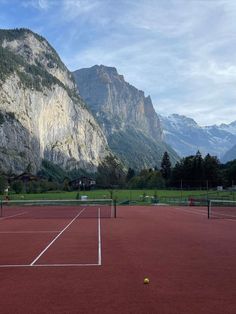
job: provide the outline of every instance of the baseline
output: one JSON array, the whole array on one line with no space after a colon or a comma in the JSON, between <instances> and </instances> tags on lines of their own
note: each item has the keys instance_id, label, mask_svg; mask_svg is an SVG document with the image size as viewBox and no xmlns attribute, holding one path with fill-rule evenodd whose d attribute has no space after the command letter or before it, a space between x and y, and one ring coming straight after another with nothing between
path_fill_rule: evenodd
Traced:
<instances>
[{"instance_id":1,"label":"baseline","mask_svg":"<svg viewBox=\"0 0 236 314\"><path fill-rule=\"evenodd\" d=\"M34 265L26 264L11 264L13 265L8 264L4 265L0 265L0 268L24 268L41 267L96 267L101 265L94 263L96 264L75 264L61 264L57 263L59 264L32 264Z\"/></svg>"}]
</instances>

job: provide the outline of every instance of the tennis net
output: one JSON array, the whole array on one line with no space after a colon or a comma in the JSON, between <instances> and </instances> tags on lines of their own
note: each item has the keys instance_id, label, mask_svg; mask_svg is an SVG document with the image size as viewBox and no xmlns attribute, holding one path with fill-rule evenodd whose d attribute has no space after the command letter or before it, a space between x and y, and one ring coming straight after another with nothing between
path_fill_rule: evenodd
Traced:
<instances>
[{"instance_id":1,"label":"tennis net","mask_svg":"<svg viewBox=\"0 0 236 314\"><path fill-rule=\"evenodd\" d=\"M53 218L57 219L64 218L74 218L81 210L80 218L97 218L98 216L101 218L116 218L116 206L115 202L111 199L87 199L85 200L12 200L8 201L2 200L0 203L1 210L0 211L0 216L5 219L10 218L24 219L28 218L35 219L44 219Z\"/></svg>"},{"instance_id":2,"label":"tennis net","mask_svg":"<svg viewBox=\"0 0 236 314\"><path fill-rule=\"evenodd\" d=\"M226 200L209 200L208 203L208 219L212 218L231 219L236 219L236 201Z\"/></svg>"}]
</instances>

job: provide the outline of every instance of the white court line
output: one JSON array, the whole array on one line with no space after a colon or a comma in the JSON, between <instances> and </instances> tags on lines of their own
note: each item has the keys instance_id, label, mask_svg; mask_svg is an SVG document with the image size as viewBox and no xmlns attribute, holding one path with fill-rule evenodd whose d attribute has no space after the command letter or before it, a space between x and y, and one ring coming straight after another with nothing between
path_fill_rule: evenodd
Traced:
<instances>
[{"instance_id":1,"label":"white court line","mask_svg":"<svg viewBox=\"0 0 236 314\"><path fill-rule=\"evenodd\" d=\"M211 219L215 219L225 221L225 220L233 222L236 222L236 216L232 215L234 216L230 215L218 214L214 215L214 214L209 218ZM222 216L221 218L218 216Z\"/></svg>"},{"instance_id":2,"label":"white court line","mask_svg":"<svg viewBox=\"0 0 236 314\"><path fill-rule=\"evenodd\" d=\"M101 251L102 253L101 248L101 225L100 212L100 208L98 208L98 265L100 265L101 267L102 263L102 255Z\"/></svg>"},{"instance_id":3,"label":"white court line","mask_svg":"<svg viewBox=\"0 0 236 314\"><path fill-rule=\"evenodd\" d=\"M236 218L236 215L232 215L223 213L216 213L214 214L213 212L212 216L213 218L216 217L220 216L224 217L228 217L228 219L232 218Z\"/></svg>"},{"instance_id":4,"label":"white court line","mask_svg":"<svg viewBox=\"0 0 236 314\"><path fill-rule=\"evenodd\" d=\"M205 212L202 210L196 211L192 210L188 210L178 207L174 207L175 210L181 210L185 212L194 214L206 216L207 218L207 211Z\"/></svg>"},{"instance_id":5,"label":"white court line","mask_svg":"<svg viewBox=\"0 0 236 314\"><path fill-rule=\"evenodd\" d=\"M188 210L181 208L175 207L175 210L181 210L185 212L204 216L208 217L207 216L207 210L205 213L204 210ZM220 214L223 216L221 220L225 220L229 221L236 222L235 217L236 219L236 216L227 216L223 214ZM218 217L213 215L212 218L216 218ZM232 217L230 218L223 218L225 217Z\"/></svg>"},{"instance_id":6,"label":"white court line","mask_svg":"<svg viewBox=\"0 0 236 314\"><path fill-rule=\"evenodd\" d=\"M225 220L235 223L236 222L235 218L219 218L218 220L223 221L227 221ZM208 220L212 220L212 219L213 218L213 220L217 219L216 217L213 217L211 218Z\"/></svg>"},{"instance_id":7,"label":"white court line","mask_svg":"<svg viewBox=\"0 0 236 314\"><path fill-rule=\"evenodd\" d=\"M27 213L28 212L24 212L17 214L13 215L0 218L0 220L4 220L10 218L22 215Z\"/></svg>"},{"instance_id":8,"label":"white court line","mask_svg":"<svg viewBox=\"0 0 236 314\"><path fill-rule=\"evenodd\" d=\"M82 209L70 223L66 225L66 227L54 238L42 252L34 259L30 265L31 266L33 266L37 261L49 248L62 234L76 219L80 216L85 209L86 208Z\"/></svg>"},{"instance_id":9,"label":"white court line","mask_svg":"<svg viewBox=\"0 0 236 314\"><path fill-rule=\"evenodd\" d=\"M88 263L84 264L77 264L70 263L66 264L35 264L32 266L37 267L75 267L90 266L100 266L97 264L92 264L94 263L88 264L90 263L86 264Z\"/></svg>"},{"instance_id":10,"label":"white court line","mask_svg":"<svg viewBox=\"0 0 236 314\"><path fill-rule=\"evenodd\" d=\"M58 233L61 231L54 231L48 230L50 231L0 231L0 234L32 234L36 233L34 234L47 233L45 234L50 233Z\"/></svg>"},{"instance_id":11,"label":"white court line","mask_svg":"<svg viewBox=\"0 0 236 314\"><path fill-rule=\"evenodd\" d=\"M31 267L29 268L36 267L96 267L101 265L95 264L78 264L74 263L76 264L36 264L32 265L26 264L12 264L0 265L0 268L26 268Z\"/></svg>"},{"instance_id":12,"label":"white court line","mask_svg":"<svg viewBox=\"0 0 236 314\"><path fill-rule=\"evenodd\" d=\"M85 209L82 210L65 228L59 233L57 237L52 240L51 242L40 254L31 264L21 265L23 264L10 264L0 265L0 268L18 268L39 267L94 267L101 266L102 264L102 255L101 234L101 217L100 208L98 208L98 263L89 263L85 264L77 263L72 263L62 264L58 263L54 264L35 264L35 263L43 254L56 240L73 222ZM58 232L60 231L56 231L54 232ZM53 232L55 231L50 231Z\"/></svg>"}]
</instances>

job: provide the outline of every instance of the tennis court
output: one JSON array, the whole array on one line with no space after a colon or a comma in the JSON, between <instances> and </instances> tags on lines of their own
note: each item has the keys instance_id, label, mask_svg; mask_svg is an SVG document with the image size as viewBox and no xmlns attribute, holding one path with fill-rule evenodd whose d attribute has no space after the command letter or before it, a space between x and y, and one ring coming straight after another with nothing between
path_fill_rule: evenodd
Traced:
<instances>
[{"instance_id":1,"label":"tennis court","mask_svg":"<svg viewBox=\"0 0 236 314\"><path fill-rule=\"evenodd\" d=\"M208 218L215 219L226 219L231 220L236 219L236 201L226 200L210 200L208 203Z\"/></svg>"},{"instance_id":2,"label":"tennis court","mask_svg":"<svg viewBox=\"0 0 236 314\"><path fill-rule=\"evenodd\" d=\"M65 213L65 208L55 215L53 206L47 216L43 213L45 206L35 206L9 207L0 220L0 243L1 313L165 313L177 314L198 313L236 313L236 219L208 219L207 207L155 206L118 206L116 218L107 219L112 211L110 206L100 204L89 206L82 204L76 209L70 203ZM144 276L151 280L147 286L143 284ZM22 210L28 212L20 215Z\"/></svg>"},{"instance_id":3,"label":"tennis court","mask_svg":"<svg viewBox=\"0 0 236 314\"><path fill-rule=\"evenodd\" d=\"M55 267L101 266L101 218L111 218L114 214L111 200L102 201L97 199L88 203L75 200L73 201L62 200L58 201L44 200L45 201L16 201L2 202L1 207L1 213L0 244L5 254L1 254L0 263L0 268L19 267L34 267L39 266Z\"/></svg>"}]
</instances>

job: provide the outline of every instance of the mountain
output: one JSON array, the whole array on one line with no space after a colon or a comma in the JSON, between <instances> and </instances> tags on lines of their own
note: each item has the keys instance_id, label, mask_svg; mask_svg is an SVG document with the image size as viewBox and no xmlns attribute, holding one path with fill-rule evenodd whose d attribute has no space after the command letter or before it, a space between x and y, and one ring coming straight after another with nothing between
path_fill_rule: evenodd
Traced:
<instances>
[{"instance_id":1,"label":"mountain","mask_svg":"<svg viewBox=\"0 0 236 314\"><path fill-rule=\"evenodd\" d=\"M236 158L236 145L233 146L233 147L226 152L222 158L222 161L225 163L229 161L235 160Z\"/></svg>"},{"instance_id":2,"label":"mountain","mask_svg":"<svg viewBox=\"0 0 236 314\"><path fill-rule=\"evenodd\" d=\"M160 166L164 152L168 151L173 163L178 159L177 155L163 140L163 134L159 119L154 109L150 96L145 97L144 92L139 90L125 81L123 76L118 74L116 68L102 65L95 65L95 66L78 70L73 73L76 82L81 96L88 105L91 111L94 115L105 133L111 150L127 165L133 168L138 168Z\"/></svg>"},{"instance_id":3,"label":"mountain","mask_svg":"<svg viewBox=\"0 0 236 314\"><path fill-rule=\"evenodd\" d=\"M222 161L225 163L232 160L236 159L236 145L232 145L230 149L226 151L222 158ZM222 124L221 123L220 128L236 136L236 121L235 121L231 123L227 125L228 124Z\"/></svg>"},{"instance_id":4,"label":"mountain","mask_svg":"<svg viewBox=\"0 0 236 314\"><path fill-rule=\"evenodd\" d=\"M44 38L26 29L16 29L14 30L0 30L0 171L7 172L20 173L28 167L33 172L37 172L40 168L43 159L50 161L68 170L82 168L93 172L104 158L110 153L106 138L94 117L87 109L85 104L78 93L72 75L60 59L57 53Z\"/></svg>"},{"instance_id":5,"label":"mountain","mask_svg":"<svg viewBox=\"0 0 236 314\"><path fill-rule=\"evenodd\" d=\"M222 124L218 127L222 130L224 130L232 134L236 135L236 121L233 122L229 124Z\"/></svg>"},{"instance_id":6,"label":"mountain","mask_svg":"<svg viewBox=\"0 0 236 314\"><path fill-rule=\"evenodd\" d=\"M236 121L228 125L225 124L201 127L192 119L185 116L176 114L173 114L167 117L163 116L159 116L163 129L164 137L167 143L173 147L179 155L183 157L190 155L195 155L198 150L204 155L208 153L219 158L223 160L223 157L226 151L228 151L236 142Z\"/></svg>"}]
</instances>

